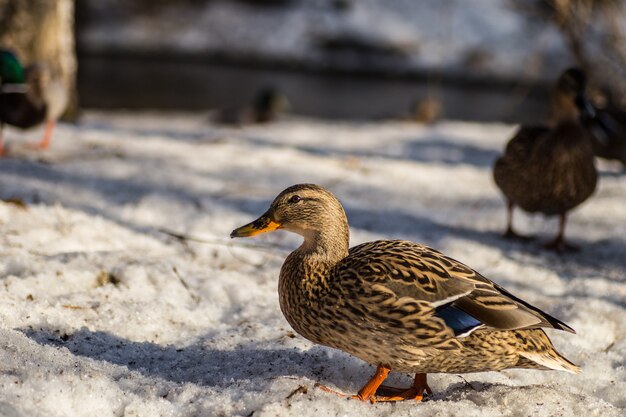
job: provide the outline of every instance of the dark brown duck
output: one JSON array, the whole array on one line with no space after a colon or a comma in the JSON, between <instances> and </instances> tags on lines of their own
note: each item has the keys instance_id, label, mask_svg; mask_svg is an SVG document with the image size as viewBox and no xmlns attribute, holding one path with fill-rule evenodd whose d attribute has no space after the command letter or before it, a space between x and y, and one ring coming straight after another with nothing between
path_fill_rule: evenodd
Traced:
<instances>
[{"instance_id":1,"label":"dark brown duck","mask_svg":"<svg viewBox=\"0 0 626 417\"><path fill-rule=\"evenodd\" d=\"M594 192L597 181L597 173L594 162L594 153L589 132L581 123L581 116L591 117L593 111L585 96L586 78L584 72L576 68L571 68L563 72L556 83L552 99L553 122L551 126L522 126L506 146L504 155L496 161L494 169L494 180L506 198L508 211L506 237L519 237L512 228L513 208L517 206L530 213L541 213L547 215L558 215L560 219L559 231L556 238L546 246L558 250L572 248L565 242L564 233L567 213L587 199Z\"/></svg>"}]
</instances>

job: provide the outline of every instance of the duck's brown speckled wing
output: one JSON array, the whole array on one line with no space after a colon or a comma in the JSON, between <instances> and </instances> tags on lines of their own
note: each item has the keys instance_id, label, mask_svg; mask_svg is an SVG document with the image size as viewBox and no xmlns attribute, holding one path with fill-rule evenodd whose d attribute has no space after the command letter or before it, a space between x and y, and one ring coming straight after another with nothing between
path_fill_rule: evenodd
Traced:
<instances>
[{"instance_id":1,"label":"duck's brown speckled wing","mask_svg":"<svg viewBox=\"0 0 626 417\"><path fill-rule=\"evenodd\" d=\"M431 248L408 241L393 240L369 242L352 248L349 255L339 264L335 273L336 282L344 289L344 302L358 304L374 320L388 318L406 323L411 320L416 319L415 326L440 324L443 316L437 313L444 308L453 308L461 314L467 314L489 328L504 330L549 327L572 331L568 326L511 294L465 265Z\"/></svg>"},{"instance_id":2,"label":"duck's brown speckled wing","mask_svg":"<svg viewBox=\"0 0 626 417\"><path fill-rule=\"evenodd\" d=\"M537 169L544 170L543 163L541 167L535 168L538 163L533 161L534 148L541 138L549 134L551 130L543 126L521 126L507 144L503 155L496 160L493 171L494 181L504 194L508 200L512 201L530 211L536 211L543 200L541 195L537 196L537 189L542 189L537 180L538 176Z\"/></svg>"}]
</instances>

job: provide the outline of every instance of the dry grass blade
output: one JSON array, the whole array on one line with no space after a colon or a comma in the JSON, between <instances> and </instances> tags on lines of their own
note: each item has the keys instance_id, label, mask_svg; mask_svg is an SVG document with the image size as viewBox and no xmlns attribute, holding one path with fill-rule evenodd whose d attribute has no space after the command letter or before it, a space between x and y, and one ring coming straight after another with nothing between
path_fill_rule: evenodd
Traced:
<instances>
[{"instance_id":1,"label":"dry grass blade","mask_svg":"<svg viewBox=\"0 0 626 417\"><path fill-rule=\"evenodd\" d=\"M278 255L276 251L287 253L291 251L291 249L285 246L271 243L259 244L244 242L237 242L214 239L209 239L201 238L173 231L167 229L159 228L158 231L165 234L182 241L188 241L207 244L220 245L230 247L239 247L252 249L267 252L274 255Z\"/></svg>"}]
</instances>

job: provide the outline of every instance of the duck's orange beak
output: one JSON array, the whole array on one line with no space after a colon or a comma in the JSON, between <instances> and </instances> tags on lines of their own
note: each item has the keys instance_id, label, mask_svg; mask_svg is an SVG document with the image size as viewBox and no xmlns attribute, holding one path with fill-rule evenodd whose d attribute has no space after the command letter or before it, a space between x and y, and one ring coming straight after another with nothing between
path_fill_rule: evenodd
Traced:
<instances>
[{"instance_id":1,"label":"duck's orange beak","mask_svg":"<svg viewBox=\"0 0 626 417\"><path fill-rule=\"evenodd\" d=\"M269 210L256 220L250 223L240 227L232 231L230 235L231 238L240 237L249 237L257 235L262 233L274 231L281 228L282 224L274 220Z\"/></svg>"}]
</instances>

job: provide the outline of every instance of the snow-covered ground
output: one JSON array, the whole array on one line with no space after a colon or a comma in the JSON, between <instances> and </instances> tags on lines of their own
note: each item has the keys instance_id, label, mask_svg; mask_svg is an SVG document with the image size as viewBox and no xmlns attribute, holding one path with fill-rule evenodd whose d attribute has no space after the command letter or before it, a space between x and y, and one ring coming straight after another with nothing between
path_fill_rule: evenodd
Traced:
<instances>
[{"instance_id":1,"label":"snow-covered ground","mask_svg":"<svg viewBox=\"0 0 626 417\"><path fill-rule=\"evenodd\" d=\"M490 166L515 127L445 122L431 127L399 122L357 124L297 119L241 129L223 129L208 125L205 115L88 113L79 125L60 125L52 149L40 156L18 149L27 140L36 140L38 131L24 136L7 129L6 136L13 144L15 158L0 160L0 197L20 199L27 205L0 202L0 416L321 416L325 415L480 416L623 416L626 408L626 176L616 174L620 168L604 164L597 194L573 214L566 234L584 249L579 253L560 256L542 251L539 243L512 243L498 237L504 226L504 205L491 179ZM378 238L405 238L427 243L474 267L526 300L566 321L579 332L575 335L555 331L549 332L559 350L584 369L582 374L520 370L462 375L430 375L434 396L425 403L371 404L339 398L313 387L316 381L353 394L368 380L374 368L344 353L312 344L293 333L279 311L276 289L278 272L288 248L295 248L299 239L283 232L230 242L230 230L257 217L281 189L298 182L315 182L330 188L344 203L352 229L352 244ZM517 227L546 241L556 232L556 220L518 215ZM162 231L180 232L209 242L181 241ZM410 375L394 375L394 385L409 385Z\"/></svg>"}]
</instances>

